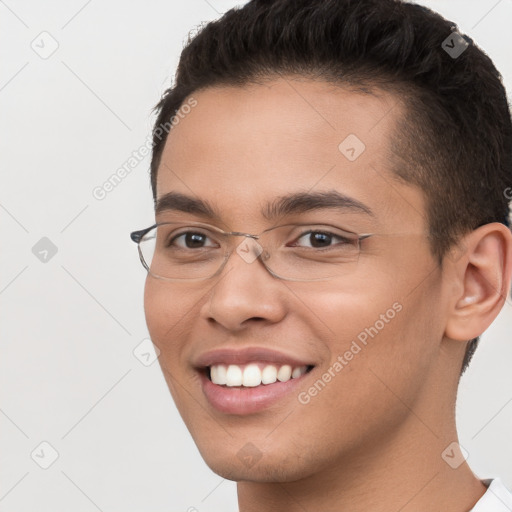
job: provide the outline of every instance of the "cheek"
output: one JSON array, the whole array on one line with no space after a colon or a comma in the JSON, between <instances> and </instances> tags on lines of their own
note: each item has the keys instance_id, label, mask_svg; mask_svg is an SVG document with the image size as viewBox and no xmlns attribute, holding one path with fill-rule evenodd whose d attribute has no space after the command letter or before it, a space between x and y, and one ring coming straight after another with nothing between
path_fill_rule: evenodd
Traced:
<instances>
[{"instance_id":1,"label":"cheek","mask_svg":"<svg viewBox=\"0 0 512 512\"><path fill-rule=\"evenodd\" d=\"M147 276L144 292L144 307L146 322L152 341L160 351L159 361L174 371L179 367L184 368L183 361L183 352L186 346L185 341L193 323L191 319L195 313L195 307L200 297L175 286L169 287L169 283Z\"/></svg>"},{"instance_id":2,"label":"cheek","mask_svg":"<svg viewBox=\"0 0 512 512\"><path fill-rule=\"evenodd\" d=\"M319 430L319 418L322 418L324 440L331 439L327 451L336 449L342 431L346 444L355 446L363 439L376 439L391 432L406 416L408 411L403 404L413 404L419 395L435 357L436 347L432 342L436 327L430 320L431 309L422 297L422 291L408 295L400 289L393 294L381 294L374 286L373 293L369 290L362 290L358 293L335 293L309 297L311 301L323 324L335 333L323 340L328 347L329 358L322 367L315 382L300 390L301 394L298 398L302 432L313 434Z\"/></svg>"},{"instance_id":3,"label":"cheek","mask_svg":"<svg viewBox=\"0 0 512 512\"><path fill-rule=\"evenodd\" d=\"M154 333L156 338L160 338L167 333L171 338L174 330L182 329L187 322L188 315L193 314L193 310L201 296L193 293L191 288L180 287L170 283L148 276L146 280L144 291L144 308L147 325L151 333Z\"/></svg>"},{"instance_id":4,"label":"cheek","mask_svg":"<svg viewBox=\"0 0 512 512\"><path fill-rule=\"evenodd\" d=\"M167 283L148 276L144 291L144 307L147 326L152 341L159 351L158 362L172 397L181 414L187 411L187 402L190 398L186 390L196 389L198 376L189 366L187 358L187 341L190 337L190 332L194 323L194 316L197 311L195 306L202 295L192 294L175 286L171 286Z\"/></svg>"},{"instance_id":5,"label":"cheek","mask_svg":"<svg viewBox=\"0 0 512 512\"><path fill-rule=\"evenodd\" d=\"M355 411L357 404L374 401L372 395L381 388L386 389L379 377L390 386L396 386L396 391L413 400L415 394L429 371L438 352L443 333L440 278L428 265L422 267L424 275L419 275L417 269L403 265L400 273L388 274L383 271L358 282L354 280L350 285L348 279L343 287L321 290L316 294L300 294L307 298L311 313L308 324L318 326L318 333L327 332L323 340L329 354L328 366L338 362L332 373L345 377L334 379L327 375L326 379L338 382L332 388L340 386L338 393L333 393L331 406L335 406L337 400L343 393L345 403L353 403ZM326 393L324 399L330 402Z\"/></svg>"},{"instance_id":6,"label":"cheek","mask_svg":"<svg viewBox=\"0 0 512 512\"><path fill-rule=\"evenodd\" d=\"M171 294L165 291L163 287L157 283L155 279L148 275L145 285L144 292L144 309L147 326L154 343L161 338L165 329L172 325L172 319L175 315L175 309L172 307L174 302Z\"/></svg>"},{"instance_id":7,"label":"cheek","mask_svg":"<svg viewBox=\"0 0 512 512\"><path fill-rule=\"evenodd\" d=\"M166 332L174 323L173 319L176 314L173 304L172 296L164 291L162 287L154 283L152 278L148 275L144 291L144 309L146 322L151 339L154 344L160 351L160 361L166 350L166 346L163 342L166 336Z\"/></svg>"}]
</instances>

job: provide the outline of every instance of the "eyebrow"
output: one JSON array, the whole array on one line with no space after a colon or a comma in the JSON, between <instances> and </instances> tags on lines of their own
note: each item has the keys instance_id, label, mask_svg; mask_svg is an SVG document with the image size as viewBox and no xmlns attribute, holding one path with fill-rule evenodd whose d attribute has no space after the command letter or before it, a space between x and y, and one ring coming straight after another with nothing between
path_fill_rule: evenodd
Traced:
<instances>
[{"instance_id":1,"label":"eyebrow","mask_svg":"<svg viewBox=\"0 0 512 512\"><path fill-rule=\"evenodd\" d=\"M214 208L207 201L191 197L178 192L170 192L157 199L155 207L155 213L158 214L164 211L176 211L198 215L218 220L218 216L215 212Z\"/></svg>"},{"instance_id":2,"label":"eyebrow","mask_svg":"<svg viewBox=\"0 0 512 512\"><path fill-rule=\"evenodd\" d=\"M300 214L319 209L333 209L350 212L363 213L374 217L374 215L371 209L360 201L334 190L332 191L307 193L296 193L280 197L275 200L271 203L267 204L262 214L266 219L271 220L283 216L294 214Z\"/></svg>"},{"instance_id":3,"label":"eyebrow","mask_svg":"<svg viewBox=\"0 0 512 512\"><path fill-rule=\"evenodd\" d=\"M273 201L266 204L261 211L262 216L269 221L292 214L303 214L313 210L326 209L335 209L339 211L361 213L374 217L372 210L363 203L349 196L333 190L324 192L299 192L279 197ZM157 199L155 209L156 215L165 211L176 211L194 214L214 220L220 220L220 215L208 201L188 196L178 192L170 192Z\"/></svg>"}]
</instances>

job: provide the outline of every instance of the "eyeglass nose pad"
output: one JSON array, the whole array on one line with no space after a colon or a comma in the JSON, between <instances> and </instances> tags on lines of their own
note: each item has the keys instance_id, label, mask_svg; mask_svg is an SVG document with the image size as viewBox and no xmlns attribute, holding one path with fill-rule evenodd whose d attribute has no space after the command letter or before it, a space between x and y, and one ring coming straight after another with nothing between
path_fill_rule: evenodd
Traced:
<instances>
[{"instance_id":1,"label":"eyeglass nose pad","mask_svg":"<svg viewBox=\"0 0 512 512\"><path fill-rule=\"evenodd\" d=\"M270 252L266 249L265 248L259 256L259 258L261 262L268 272L275 277L281 278L268 266L267 262L271 257L271 256Z\"/></svg>"}]
</instances>

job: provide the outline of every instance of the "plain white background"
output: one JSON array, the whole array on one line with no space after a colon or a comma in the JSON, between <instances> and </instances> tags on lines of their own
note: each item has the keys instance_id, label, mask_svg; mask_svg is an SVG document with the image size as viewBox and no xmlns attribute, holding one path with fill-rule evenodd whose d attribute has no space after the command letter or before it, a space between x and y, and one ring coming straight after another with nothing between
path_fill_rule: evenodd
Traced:
<instances>
[{"instance_id":1,"label":"plain white background","mask_svg":"<svg viewBox=\"0 0 512 512\"><path fill-rule=\"evenodd\" d=\"M26 2L0 1L0 95L1 157L0 218L2 230L0 289L1 333L0 383L1 405L0 511L184 511L236 511L236 485L212 473L201 459L172 402L157 362L147 367L142 293L145 275L128 232L148 226L153 220L148 172L149 156L130 166L131 172L100 201L92 193L148 141L152 119L151 110L172 77L187 33L201 22L214 19L238 2L215 0L132 2L89 0ZM461 443L469 453L469 463L480 478L499 476L512 488L512 371L512 309L510 299L499 318L484 336L470 369L461 382L457 413ZM492 57L510 91L512 84L511 35L512 0L487 0L421 1L451 19Z\"/></svg>"}]
</instances>

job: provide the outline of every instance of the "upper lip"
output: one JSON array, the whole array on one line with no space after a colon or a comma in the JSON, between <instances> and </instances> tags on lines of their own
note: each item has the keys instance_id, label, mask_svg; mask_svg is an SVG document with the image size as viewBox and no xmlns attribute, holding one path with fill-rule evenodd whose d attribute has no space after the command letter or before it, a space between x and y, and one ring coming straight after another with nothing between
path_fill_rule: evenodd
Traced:
<instances>
[{"instance_id":1,"label":"upper lip","mask_svg":"<svg viewBox=\"0 0 512 512\"><path fill-rule=\"evenodd\" d=\"M275 363L281 365L289 365L293 367L306 366L313 366L313 363L298 358L281 352L262 347L236 347L232 348L227 347L211 350L200 355L194 360L194 365L199 368L203 368L218 364L246 364L259 361L264 362Z\"/></svg>"}]
</instances>

